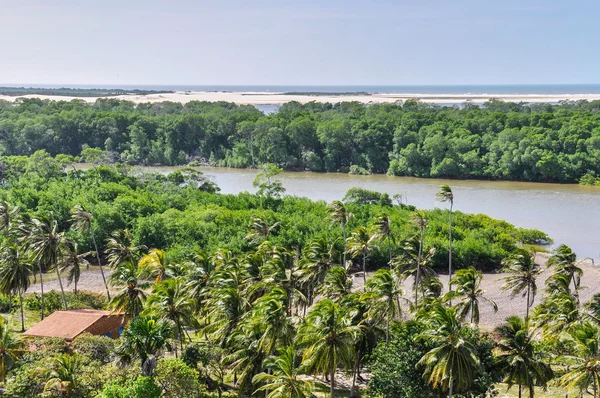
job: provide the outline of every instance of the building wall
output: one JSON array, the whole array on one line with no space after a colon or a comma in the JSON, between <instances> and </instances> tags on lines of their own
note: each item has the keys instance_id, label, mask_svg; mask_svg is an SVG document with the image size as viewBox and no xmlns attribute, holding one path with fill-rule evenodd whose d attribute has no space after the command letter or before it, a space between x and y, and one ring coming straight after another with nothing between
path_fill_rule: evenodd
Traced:
<instances>
[{"instance_id":1,"label":"building wall","mask_svg":"<svg viewBox=\"0 0 600 398\"><path fill-rule=\"evenodd\" d=\"M106 335L113 339L119 338L122 331L122 327L124 327L124 317L121 315L112 315L110 316L104 316L89 327L84 331L90 333L94 335L102 336Z\"/></svg>"}]
</instances>

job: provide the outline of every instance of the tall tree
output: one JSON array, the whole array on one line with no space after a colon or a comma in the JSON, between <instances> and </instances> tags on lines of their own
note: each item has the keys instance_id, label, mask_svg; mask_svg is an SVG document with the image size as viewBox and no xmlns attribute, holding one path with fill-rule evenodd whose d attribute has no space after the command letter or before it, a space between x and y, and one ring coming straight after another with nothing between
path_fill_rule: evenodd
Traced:
<instances>
[{"instance_id":1,"label":"tall tree","mask_svg":"<svg viewBox=\"0 0 600 398\"><path fill-rule=\"evenodd\" d=\"M0 249L0 290L5 293L10 292L18 294L19 298L21 318L22 332L25 332L24 320L23 299L23 295L30 286L30 279L32 275L35 275L34 268L30 258L24 250L12 241L6 240Z\"/></svg>"},{"instance_id":2,"label":"tall tree","mask_svg":"<svg viewBox=\"0 0 600 398\"><path fill-rule=\"evenodd\" d=\"M343 238L343 262L342 266L345 267L347 266L346 261L346 236L347 226L349 221L353 214L347 210L343 202L339 201L333 201L328 207L329 217L333 223L339 224L342 230Z\"/></svg>"},{"instance_id":3,"label":"tall tree","mask_svg":"<svg viewBox=\"0 0 600 398\"><path fill-rule=\"evenodd\" d=\"M422 357L418 364L425 367L425 375L432 386L448 393L448 398L452 397L454 390L464 391L472 385L476 373L480 367L480 362L475 352L475 348L464 335L466 329L461 325L456 313L456 309L443 306L440 301L436 301L431 307L429 311L421 314L421 320L426 324L426 330L419 335L418 339L430 342L434 347Z\"/></svg>"},{"instance_id":4,"label":"tall tree","mask_svg":"<svg viewBox=\"0 0 600 398\"><path fill-rule=\"evenodd\" d=\"M26 240L26 245L34 254L34 259L39 265L40 279L42 279L42 273L44 265L48 270L55 269L60 287L65 310L68 309L66 298L59 269L59 264L64 253L71 241L70 239L66 237L64 232L60 232L57 220L51 214L49 218L32 218L30 233Z\"/></svg>"},{"instance_id":5,"label":"tall tree","mask_svg":"<svg viewBox=\"0 0 600 398\"><path fill-rule=\"evenodd\" d=\"M107 247L106 252L108 256L109 266L114 269L125 263L132 263L137 264L141 256L141 253L147 250L147 246L140 245L136 246L133 242L133 236L129 230L125 229L126 230L118 230L113 232L107 242Z\"/></svg>"},{"instance_id":6,"label":"tall tree","mask_svg":"<svg viewBox=\"0 0 600 398\"><path fill-rule=\"evenodd\" d=\"M132 317L138 317L143 310L147 295L145 291L150 285L150 283L139 280L138 275L137 265L130 262L125 262L113 272L109 281L110 284L122 288L112 298L109 304L115 311L123 312Z\"/></svg>"},{"instance_id":7,"label":"tall tree","mask_svg":"<svg viewBox=\"0 0 600 398\"><path fill-rule=\"evenodd\" d=\"M366 259L368 255L372 248L372 237L367 229L363 226L359 226L352 231L349 239L348 240L348 251L353 257L362 256L363 286L362 288L366 290Z\"/></svg>"},{"instance_id":8,"label":"tall tree","mask_svg":"<svg viewBox=\"0 0 600 398\"><path fill-rule=\"evenodd\" d=\"M419 230L419 240L417 260L417 270L416 275L415 286L419 286L421 275L421 261L423 249L424 235L425 230L428 225L428 221L423 211L417 211L412 214L411 221ZM418 297L417 290L415 290L415 307L418 308Z\"/></svg>"},{"instance_id":9,"label":"tall tree","mask_svg":"<svg viewBox=\"0 0 600 398\"><path fill-rule=\"evenodd\" d=\"M392 245L394 242L394 238L392 228L392 222L388 214L384 212L375 215L373 225L374 235L373 233L373 238L381 241L385 240L387 244L388 248L389 260L391 264L392 258Z\"/></svg>"},{"instance_id":10,"label":"tall tree","mask_svg":"<svg viewBox=\"0 0 600 398\"><path fill-rule=\"evenodd\" d=\"M569 284L573 285L572 289L568 293L572 294L577 301L579 301L580 280L583 273L581 266L581 261L577 261L577 256L571 249L571 248L565 245L560 245L554 252L547 262L547 266L552 266L555 270L553 276L550 278L554 279L558 275L564 275L569 279Z\"/></svg>"},{"instance_id":11,"label":"tall tree","mask_svg":"<svg viewBox=\"0 0 600 398\"><path fill-rule=\"evenodd\" d=\"M449 282L448 291L452 291L452 246L453 242L452 231L453 224L452 223L453 210L454 198L452 190L450 186L445 184L441 186L440 185L440 189L436 195L437 199L442 202L449 202L450 206L449 215L449 275ZM448 304L452 305L451 300Z\"/></svg>"},{"instance_id":12,"label":"tall tree","mask_svg":"<svg viewBox=\"0 0 600 398\"><path fill-rule=\"evenodd\" d=\"M74 293L77 294L77 285L80 279L82 268L89 268L89 263L85 258L94 254L90 252L82 253L78 253L78 243L71 241L65 249L66 251L61 259L60 267L61 271L68 270L67 278L68 284L74 283Z\"/></svg>"},{"instance_id":13,"label":"tall tree","mask_svg":"<svg viewBox=\"0 0 600 398\"><path fill-rule=\"evenodd\" d=\"M505 272L509 273L509 275L501 279L507 282L502 286L502 290L510 291L511 297L521 293L526 299L526 319L529 319L529 310L533 303L537 292L537 287L536 280L542 270L535 262L535 254L524 249L520 249L504 261Z\"/></svg>"},{"instance_id":14,"label":"tall tree","mask_svg":"<svg viewBox=\"0 0 600 398\"><path fill-rule=\"evenodd\" d=\"M390 336L390 327L391 321L394 317L399 316L401 309L399 303L400 298L403 294L402 290L397 287L399 284L395 279L393 273L388 269L382 269L376 271L371 279L367 282L367 291L366 295L368 299L372 300L370 311L374 314L378 314L375 318L383 317L385 319L386 333L386 342L389 342Z\"/></svg>"},{"instance_id":15,"label":"tall tree","mask_svg":"<svg viewBox=\"0 0 600 398\"><path fill-rule=\"evenodd\" d=\"M530 397L534 396L534 388L536 385L543 386L553 377L553 372L549 365L542 361L539 354L535 351L533 331L529 328L527 320L516 316L511 316L506 321L506 323L498 327L496 331L501 337L498 347L499 352L498 356L500 363L504 370L505 374L504 382L508 384L509 388L514 385L518 385L519 398L522 396L523 386L529 390Z\"/></svg>"},{"instance_id":16,"label":"tall tree","mask_svg":"<svg viewBox=\"0 0 600 398\"><path fill-rule=\"evenodd\" d=\"M451 280L452 285L456 286L455 290L448 293L446 297L450 300L453 298L459 298L460 300L457 306L458 313L461 320L466 319L467 315L470 315L470 323L479 324L480 315L479 308L479 302L482 300L490 304L496 313L498 309L497 303L484 296L484 292L480 286L483 276L481 272L472 267L464 269L459 269Z\"/></svg>"},{"instance_id":17,"label":"tall tree","mask_svg":"<svg viewBox=\"0 0 600 398\"><path fill-rule=\"evenodd\" d=\"M268 240L270 235L280 226L279 221L269 225L267 221L260 217L254 216L256 217L252 217L249 227L249 234L244 238L252 243L257 244L264 240Z\"/></svg>"},{"instance_id":18,"label":"tall tree","mask_svg":"<svg viewBox=\"0 0 600 398\"><path fill-rule=\"evenodd\" d=\"M98 246L95 237L95 232L93 226L93 214L81 205L76 205L70 210L71 216L72 228L84 234L90 233L94 247L97 263L98 263L105 288L107 296L107 300L110 301L111 299L107 281L105 276Z\"/></svg>"},{"instance_id":19,"label":"tall tree","mask_svg":"<svg viewBox=\"0 0 600 398\"><path fill-rule=\"evenodd\" d=\"M597 398L600 385L600 331L598 326L587 320L586 322L579 324L566 336L573 345L575 349L573 354L569 355L564 355L560 358L567 366L567 370L565 374L559 378L559 384L569 390L577 388L581 397L591 386L593 393L593 397Z\"/></svg>"},{"instance_id":20,"label":"tall tree","mask_svg":"<svg viewBox=\"0 0 600 398\"><path fill-rule=\"evenodd\" d=\"M352 324L352 319L347 309L328 299L319 301L307 315L305 323L301 325L298 331L297 342L301 347L306 347L302 361L307 370L325 374L329 373L330 387L330 397L334 398L335 378L335 372L340 364L350 369L353 363L354 350L353 346L357 335L361 330Z\"/></svg>"}]
</instances>

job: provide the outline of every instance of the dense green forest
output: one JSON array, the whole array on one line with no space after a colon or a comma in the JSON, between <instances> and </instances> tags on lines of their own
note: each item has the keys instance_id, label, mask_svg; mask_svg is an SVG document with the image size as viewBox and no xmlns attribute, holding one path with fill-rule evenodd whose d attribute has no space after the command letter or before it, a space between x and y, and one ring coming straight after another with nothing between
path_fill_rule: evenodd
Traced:
<instances>
[{"instance_id":1,"label":"dense green forest","mask_svg":"<svg viewBox=\"0 0 600 398\"><path fill-rule=\"evenodd\" d=\"M275 164L265 167L254 182L257 194L224 195L200 173L187 168L168 175L135 173L129 165L95 166L86 171L71 169L68 157L37 151L30 157L5 157L0 191L0 382L6 397L186 398L225 397L311 398L316 396L423 397L488 398L513 385L513 396L528 390L530 398L550 387L555 394L592 392L597 398L600 296L587 303L580 302L582 270L574 252L561 245L547 261L551 270L540 305L534 306L541 269L525 244L549 239L542 232L519 229L488 217L444 210L424 211L393 202L389 195L353 188L343 200L328 204L285 195ZM111 309L131 317L119 340L83 334L70 343L58 338L24 338L18 333L57 309ZM497 307L481 287L483 275L479 269L504 269L503 290L526 309L526 318L510 317L491 334L478 328L481 306ZM100 294L78 291L77 282L100 270ZM441 284L436 271L447 267L451 253L453 260L451 290ZM31 293L31 284L56 278L61 289ZM452 187L442 186L436 199L453 204ZM406 291L401 288L403 281L412 281Z\"/></svg>"},{"instance_id":2,"label":"dense green forest","mask_svg":"<svg viewBox=\"0 0 600 398\"><path fill-rule=\"evenodd\" d=\"M53 155L62 154L77 156L88 147L104 150L106 160L137 164L183 165L192 161L230 167L257 167L265 163L273 163L290 170L332 171L434 177L492 179L577 183L584 175L587 181L600 174L600 101L559 104L520 104L491 101L481 106L466 104L462 108L437 106L411 101L400 104L375 105L310 103L305 105L293 102L284 104L276 114L265 115L252 106L239 106L229 103L205 103L193 101L184 105L172 102L135 104L125 101L101 99L90 105L82 101L54 102L35 99L20 100L15 103L0 102L0 155L29 155L42 148Z\"/></svg>"}]
</instances>

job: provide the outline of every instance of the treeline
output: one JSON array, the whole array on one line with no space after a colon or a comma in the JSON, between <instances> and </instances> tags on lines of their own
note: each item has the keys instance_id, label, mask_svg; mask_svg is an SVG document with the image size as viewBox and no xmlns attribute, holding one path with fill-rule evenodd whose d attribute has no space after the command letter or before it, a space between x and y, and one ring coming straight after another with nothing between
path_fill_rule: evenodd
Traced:
<instances>
[{"instance_id":1,"label":"treeline","mask_svg":"<svg viewBox=\"0 0 600 398\"><path fill-rule=\"evenodd\" d=\"M87 146L105 151L109 160L137 164L181 165L193 161L231 167L256 167L265 163L273 163L290 170L334 171L362 173L381 173L424 177L469 178L559 182L578 182L581 177L600 175L600 101L564 103L560 105L538 104L529 105L492 101L481 106L466 104L461 108L434 106L408 100L405 104L365 105L350 102L337 104L311 103L303 105L293 102L283 105L277 113L266 116L252 106L239 106L229 103L206 103L193 101L184 105L170 102L137 104L111 99L101 99L90 105L82 101L56 102L28 99L14 103L0 102L0 153L6 155L29 155L41 148L55 154L79 155Z\"/></svg>"}]
</instances>

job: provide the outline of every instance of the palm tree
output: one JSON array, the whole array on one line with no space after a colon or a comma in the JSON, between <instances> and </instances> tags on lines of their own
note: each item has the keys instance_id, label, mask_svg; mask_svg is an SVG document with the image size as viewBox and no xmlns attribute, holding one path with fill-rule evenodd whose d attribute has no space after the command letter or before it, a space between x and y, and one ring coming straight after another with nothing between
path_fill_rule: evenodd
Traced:
<instances>
[{"instance_id":1,"label":"palm tree","mask_svg":"<svg viewBox=\"0 0 600 398\"><path fill-rule=\"evenodd\" d=\"M110 306L113 310L124 313L132 317L137 317L143 310L146 297L145 289L149 288L149 283L138 280L137 265L126 261L117 269L113 273L109 281L111 285L122 287L120 291L111 299Z\"/></svg>"},{"instance_id":2,"label":"palm tree","mask_svg":"<svg viewBox=\"0 0 600 398\"><path fill-rule=\"evenodd\" d=\"M453 208L454 198L452 190L450 186L446 184L440 186L440 189L436 195L437 199L442 202L450 202L449 221L449 286L448 288L449 292L452 291L452 242L453 244L452 235L452 225ZM450 300L449 304L452 305Z\"/></svg>"},{"instance_id":3,"label":"palm tree","mask_svg":"<svg viewBox=\"0 0 600 398\"><path fill-rule=\"evenodd\" d=\"M398 276L400 280L405 280L409 278L414 278L414 283L415 309L419 306L418 297L418 293L420 289L424 299L426 295L426 292L432 283L437 283L437 277L435 272L432 267L432 261L435 254L435 248L430 248L423 256L423 250L418 235L403 241L401 254L392 260L394 271Z\"/></svg>"},{"instance_id":4,"label":"palm tree","mask_svg":"<svg viewBox=\"0 0 600 398\"><path fill-rule=\"evenodd\" d=\"M401 310L399 303L400 298L403 294L402 290L397 287L398 283L389 269L381 269L376 271L367 284L367 298L372 300L371 312L379 317L385 318L386 328L386 342L389 342L391 319L399 315Z\"/></svg>"},{"instance_id":5,"label":"palm tree","mask_svg":"<svg viewBox=\"0 0 600 398\"><path fill-rule=\"evenodd\" d=\"M533 303L537 292L537 287L536 280L542 269L536 264L534 259L535 253L531 253L524 249L520 249L504 261L505 271L511 274L501 279L507 282L502 286L502 290L510 291L511 297L521 293L526 299L526 319L529 319L529 310Z\"/></svg>"},{"instance_id":6,"label":"palm tree","mask_svg":"<svg viewBox=\"0 0 600 398\"><path fill-rule=\"evenodd\" d=\"M270 373L263 372L254 376L253 383L266 383L260 387L255 391L265 391L269 392L266 398L311 398L315 396L313 393L317 387L322 387L321 383L316 384L312 381L301 378L303 371L302 367L297 367L295 363L295 348L292 345L280 348L279 355L265 359L265 364Z\"/></svg>"},{"instance_id":7,"label":"palm tree","mask_svg":"<svg viewBox=\"0 0 600 398\"><path fill-rule=\"evenodd\" d=\"M6 319L0 317L0 382L4 383L8 370L10 370L20 356L24 351L24 346L23 342L15 338Z\"/></svg>"},{"instance_id":8,"label":"palm tree","mask_svg":"<svg viewBox=\"0 0 600 398\"><path fill-rule=\"evenodd\" d=\"M23 295L30 286L30 277L35 274L33 265L22 249L13 242L6 240L0 250L0 290L4 292L10 292L19 294L19 299L21 316L22 332L25 332L24 322L23 299Z\"/></svg>"},{"instance_id":9,"label":"palm tree","mask_svg":"<svg viewBox=\"0 0 600 398\"><path fill-rule=\"evenodd\" d=\"M26 241L27 247L31 250L34 255L34 261L38 263L40 275L41 283L43 283L42 278L43 266L47 267L47 270L51 269L55 269L60 287L65 310L68 309L66 298L59 269L59 264L64 251L72 241L65 236L64 232L60 232L57 220L51 215L49 219L37 219L35 218L31 220L31 229ZM43 296L43 285L42 287L42 298ZM42 310L42 320L43 318L43 308Z\"/></svg>"},{"instance_id":10,"label":"palm tree","mask_svg":"<svg viewBox=\"0 0 600 398\"><path fill-rule=\"evenodd\" d=\"M428 225L428 222L425 215L424 211L417 211L412 214L411 221L419 230L419 240L416 264L415 287L415 308L418 308L418 295L417 290L420 283L421 275L421 261L423 249L424 232Z\"/></svg>"},{"instance_id":11,"label":"palm tree","mask_svg":"<svg viewBox=\"0 0 600 398\"><path fill-rule=\"evenodd\" d=\"M259 243L262 239L268 240L269 236L280 226L280 222L276 222L271 225L269 225L267 221L260 217L252 217L249 227L250 233L244 238L255 244Z\"/></svg>"},{"instance_id":12,"label":"palm tree","mask_svg":"<svg viewBox=\"0 0 600 398\"><path fill-rule=\"evenodd\" d=\"M50 378L46 383L44 387L44 392L51 390L57 390L61 395L68 396L76 394L82 381L81 379L82 367L82 361L78 354L61 354L54 358L53 359L53 370L49 373Z\"/></svg>"},{"instance_id":13,"label":"palm tree","mask_svg":"<svg viewBox=\"0 0 600 398\"><path fill-rule=\"evenodd\" d=\"M470 323L479 324L479 302L481 298L492 306L496 313L498 309L497 304L483 295L485 293L480 286L483 276L481 272L472 267L464 269L459 269L451 280L452 285L456 285L456 290L449 292L447 296L450 301L454 297L462 299L457 306L460 319L464 320L469 313L470 315Z\"/></svg>"},{"instance_id":14,"label":"palm tree","mask_svg":"<svg viewBox=\"0 0 600 398\"><path fill-rule=\"evenodd\" d=\"M359 226L351 232L351 236L348 240L348 251L352 256L353 258L362 255L363 286L363 289L366 289L366 259L372 247L372 238L367 229L363 226Z\"/></svg>"},{"instance_id":15,"label":"palm tree","mask_svg":"<svg viewBox=\"0 0 600 398\"><path fill-rule=\"evenodd\" d=\"M11 231L14 225L17 220L19 213L19 207L15 206L12 206L3 200L0 204L0 230L4 230L6 238L8 238Z\"/></svg>"},{"instance_id":16,"label":"palm tree","mask_svg":"<svg viewBox=\"0 0 600 398\"><path fill-rule=\"evenodd\" d=\"M298 280L307 293L308 303L311 306L314 298L314 290L322 284L334 262L333 247L324 237L310 239L303 252L303 255L299 263L299 268L296 273L298 274Z\"/></svg>"},{"instance_id":17,"label":"palm tree","mask_svg":"<svg viewBox=\"0 0 600 398\"><path fill-rule=\"evenodd\" d=\"M139 276L142 278L154 278L154 283L158 284L166 278L168 266L166 256L164 251L159 249L152 249L140 259L138 264L139 270Z\"/></svg>"},{"instance_id":18,"label":"palm tree","mask_svg":"<svg viewBox=\"0 0 600 398\"><path fill-rule=\"evenodd\" d=\"M195 309L193 301L186 293L183 281L179 279L170 279L162 282L155 286L152 293L148 298L147 303L151 311L153 311L159 316L170 320L174 323L182 352L183 352L183 338L185 326L196 326L197 324L193 314Z\"/></svg>"},{"instance_id":19,"label":"palm tree","mask_svg":"<svg viewBox=\"0 0 600 398\"><path fill-rule=\"evenodd\" d=\"M61 271L68 270L67 279L69 286L72 282L74 285L74 293L77 294L77 285L81 275L81 271L83 267L88 268L90 264L85 258L94 254L90 252L78 254L78 246L76 242L70 242L67 251L62 258L60 267Z\"/></svg>"},{"instance_id":20,"label":"palm tree","mask_svg":"<svg viewBox=\"0 0 600 398\"><path fill-rule=\"evenodd\" d=\"M440 301L436 301L431 307L429 311L421 315L426 328L417 338L431 344L435 347L423 355L417 366L424 366L428 381L435 388L439 388L443 391L448 391L448 397L451 398L454 390L461 391L467 390L472 384L476 374L480 367L479 360L475 352L475 348L464 335L466 329L461 325L456 313L456 309L444 307Z\"/></svg>"},{"instance_id":21,"label":"palm tree","mask_svg":"<svg viewBox=\"0 0 600 398\"><path fill-rule=\"evenodd\" d=\"M580 266L581 262L577 260L577 256L567 245L560 245L554 252L554 254L547 260L547 266L552 266L556 268L554 274L551 278L555 277L557 275L565 275L569 280L569 284L573 284L573 289L571 294L578 300L578 292L580 288L580 281L583 271Z\"/></svg>"},{"instance_id":22,"label":"palm tree","mask_svg":"<svg viewBox=\"0 0 600 398\"><path fill-rule=\"evenodd\" d=\"M103 266L100 258L100 254L96 240L93 225L93 216L83 205L75 205L70 211L73 230L78 231L84 234L90 233L94 247L96 258L98 263L105 287L108 301L110 302L111 299L106 278L103 270Z\"/></svg>"},{"instance_id":23,"label":"palm tree","mask_svg":"<svg viewBox=\"0 0 600 398\"><path fill-rule=\"evenodd\" d=\"M353 214L347 211L343 202L339 201L333 201L328 207L329 217L333 223L340 224L343 234L343 266L346 267L346 228L349 221Z\"/></svg>"},{"instance_id":24,"label":"palm tree","mask_svg":"<svg viewBox=\"0 0 600 398\"><path fill-rule=\"evenodd\" d=\"M339 301L351 293L352 285L352 280L343 266L333 266L326 274L322 284L319 285L318 292L327 298L335 302Z\"/></svg>"},{"instance_id":25,"label":"palm tree","mask_svg":"<svg viewBox=\"0 0 600 398\"><path fill-rule=\"evenodd\" d=\"M291 344L294 330L293 329L291 319L288 315L288 305L289 297L286 290L278 286L274 286L271 291L260 298L255 302L250 315L248 326L254 330L260 332L260 336L257 341L257 348L266 356L273 355L278 346L285 346Z\"/></svg>"},{"instance_id":26,"label":"palm tree","mask_svg":"<svg viewBox=\"0 0 600 398\"><path fill-rule=\"evenodd\" d=\"M147 250L146 246L140 245L136 247L133 243L133 237L128 229L123 230L118 230L113 232L107 242L107 253L110 267L114 269L127 262L137 264L141 254L143 251Z\"/></svg>"},{"instance_id":27,"label":"palm tree","mask_svg":"<svg viewBox=\"0 0 600 398\"><path fill-rule=\"evenodd\" d=\"M376 215L375 214L373 226L374 231L373 238L381 241L386 240L387 242L389 258L390 264L392 260L392 244L394 240L392 229L392 223L390 218L388 214L383 212Z\"/></svg>"},{"instance_id":28,"label":"palm tree","mask_svg":"<svg viewBox=\"0 0 600 398\"><path fill-rule=\"evenodd\" d=\"M516 384L519 388L519 398L522 396L522 392L523 386L529 389L530 397L534 397L534 386L538 385L545 386L548 381L553 377L553 372L549 365L543 362L535 352L533 331L529 328L527 320L516 316L512 316L507 319L506 323L498 327L495 331L500 335L501 339L498 345L499 352L498 357L506 375L503 382L508 383L509 388Z\"/></svg>"},{"instance_id":29,"label":"palm tree","mask_svg":"<svg viewBox=\"0 0 600 398\"><path fill-rule=\"evenodd\" d=\"M160 353L163 348L172 349L168 340L172 337L173 325L171 321L166 319L161 319L154 316L147 316L139 318L134 318L127 326L121 338L121 342L117 349L120 354L129 358L139 358L143 376L151 376L156 363L154 359Z\"/></svg>"},{"instance_id":30,"label":"palm tree","mask_svg":"<svg viewBox=\"0 0 600 398\"><path fill-rule=\"evenodd\" d=\"M302 361L307 370L325 374L329 373L330 383L330 397L334 398L335 372L340 364L348 368L353 365L354 345L356 337L360 332L359 328L352 325L351 317L347 309L330 300L326 299L318 302L308 314L305 323L301 325L298 331L297 341L300 346L307 347L303 355Z\"/></svg>"},{"instance_id":31,"label":"palm tree","mask_svg":"<svg viewBox=\"0 0 600 398\"><path fill-rule=\"evenodd\" d=\"M570 341L575 346L575 353L572 355L566 355L561 357L562 361L568 365L566 373L558 380L559 384L569 390L577 388L581 397L592 385L593 397L597 398L600 385L600 331L596 325L588 321L578 325L569 333Z\"/></svg>"}]
</instances>

